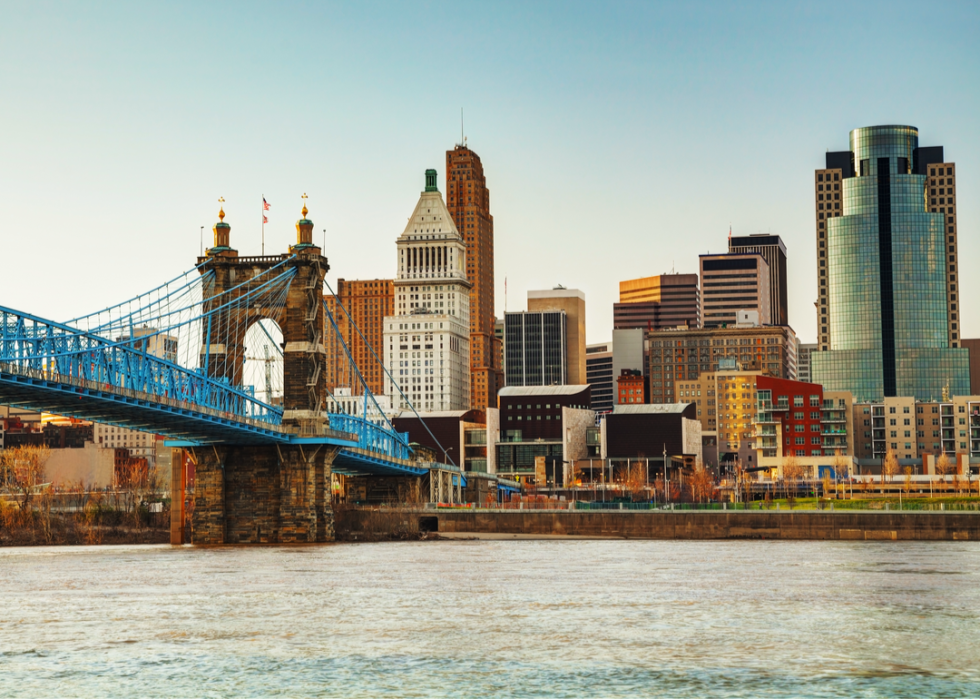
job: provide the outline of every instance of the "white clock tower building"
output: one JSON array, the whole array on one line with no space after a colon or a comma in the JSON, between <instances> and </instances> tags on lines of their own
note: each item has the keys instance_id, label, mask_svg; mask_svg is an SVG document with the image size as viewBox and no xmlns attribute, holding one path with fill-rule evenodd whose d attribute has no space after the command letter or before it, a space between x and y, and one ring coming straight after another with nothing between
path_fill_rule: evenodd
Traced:
<instances>
[{"instance_id":1,"label":"white clock tower building","mask_svg":"<svg viewBox=\"0 0 980 699\"><path fill-rule=\"evenodd\" d=\"M467 279L465 243L459 233L437 187L437 172L431 169L425 172L426 186L404 231L397 241L398 269L394 283L396 315L384 317L384 357L386 366L401 388L402 394L393 386L390 378L385 378L385 393L391 397L393 408L408 409L406 397L419 412L470 409L469 307L468 303L471 284Z\"/></svg>"}]
</instances>

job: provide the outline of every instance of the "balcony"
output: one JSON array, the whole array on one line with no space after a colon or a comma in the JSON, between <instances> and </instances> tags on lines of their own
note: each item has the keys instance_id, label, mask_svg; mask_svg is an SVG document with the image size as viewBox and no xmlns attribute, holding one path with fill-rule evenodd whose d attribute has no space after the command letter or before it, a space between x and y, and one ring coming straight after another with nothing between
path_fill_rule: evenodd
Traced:
<instances>
[{"instance_id":1,"label":"balcony","mask_svg":"<svg viewBox=\"0 0 980 699\"><path fill-rule=\"evenodd\" d=\"M842 413L837 415L830 413L826 413L821 415L821 423L847 423L846 416Z\"/></svg>"}]
</instances>

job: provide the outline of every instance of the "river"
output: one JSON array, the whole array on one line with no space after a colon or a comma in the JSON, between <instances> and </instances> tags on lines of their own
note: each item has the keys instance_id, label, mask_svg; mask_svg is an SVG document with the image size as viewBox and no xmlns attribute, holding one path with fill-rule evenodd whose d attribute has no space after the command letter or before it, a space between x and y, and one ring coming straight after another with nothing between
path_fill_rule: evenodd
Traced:
<instances>
[{"instance_id":1,"label":"river","mask_svg":"<svg viewBox=\"0 0 980 699\"><path fill-rule=\"evenodd\" d=\"M980 545L971 542L549 541L458 541L282 547L175 548L160 546L1 549L0 559L0 697L160 697L303 696L346 697L971 697L980 696Z\"/></svg>"}]
</instances>

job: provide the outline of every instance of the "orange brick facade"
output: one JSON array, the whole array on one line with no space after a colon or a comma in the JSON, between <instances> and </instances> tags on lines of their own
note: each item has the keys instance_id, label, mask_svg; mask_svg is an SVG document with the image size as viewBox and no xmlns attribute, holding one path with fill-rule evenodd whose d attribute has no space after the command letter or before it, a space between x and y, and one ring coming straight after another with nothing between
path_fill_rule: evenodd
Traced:
<instances>
[{"instance_id":1,"label":"orange brick facade","mask_svg":"<svg viewBox=\"0 0 980 699\"><path fill-rule=\"evenodd\" d=\"M471 405L473 409L481 409L489 406L496 407L498 390L503 384L500 341L495 335L494 284L494 242L493 219L490 213L489 194L481 160L477 154L465 146L458 145L446 153L446 172L447 206L455 224L467 247L467 277L473 285L470 294L470 319Z\"/></svg>"},{"instance_id":2,"label":"orange brick facade","mask_svg":"<svg viewBox=\"0 0 980 699\"><path fill-rule=\"evenodd\" d=\"M369 348L361 338L340 306L345 308L379 358L383 361L383 320L386 315L394 315L394 281L381 279L348 281L339 278L336 290L338 296L324 296L327 306L345 343L350 350L357 368L363 376L371 392L380 395L384 393L384 374L380 363L373 357ZM338 387L350 386L354 395L362 395L360 382L347 357L337 333L328 320L324 335L327 355L326 370L327 389L332 392Z\"/></svg>"},{"instance_id":3,"label":"orange brick facade","mask_svg":"<svg viewBox=\"0 0 980 699\"><path fill-rule=\"evenodd\" d=\"M640 371L623 370L622 374L617 379L618 404L622 405L631 404L643 404L647 402L646 400L645 379Z\"/></svg>"}]
</instances>

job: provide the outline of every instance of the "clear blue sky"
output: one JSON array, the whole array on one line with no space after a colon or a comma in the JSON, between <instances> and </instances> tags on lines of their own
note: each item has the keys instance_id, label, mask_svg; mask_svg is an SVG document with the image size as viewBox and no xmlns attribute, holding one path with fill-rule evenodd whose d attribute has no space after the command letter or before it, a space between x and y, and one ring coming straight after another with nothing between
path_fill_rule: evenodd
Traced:
<instances>
[{"instance_id":1,"label":"clear blue sky","mask_svg":"<svg viewBox=\"0 0 980 699\"><path fill-rule=\"evenodd\" d=\"M978 173L980 169L978 3L444 3L350 4L230 3L71 3L7 2L0 30L0 303L61 320L132 296L193 266L203 224L207 242L223 195L234 247L247 254L259 253L261 196L271 202L266 251L285 251L306 191L318 238L325 227L332 280L393 276L396 239L417 201L427 166L445 172L445 151L459 141L459 107L465 107L468 142L483 158L495 217L497 314L503 314L505 275L511 311L525 308L526 291L560 284L586 292L589 342L608 340L619 280L669 271L696 272L698 253L724 251L730 224L736 235L769 231L782 235L790 252L790 321L804 342L815 340L815 287L812 176L827 149L845 149L851 128L884 123L918 125L922 145L945 145L947 159L957 162L964 336L980 336Z\"/></svg>"}]
</instances>

